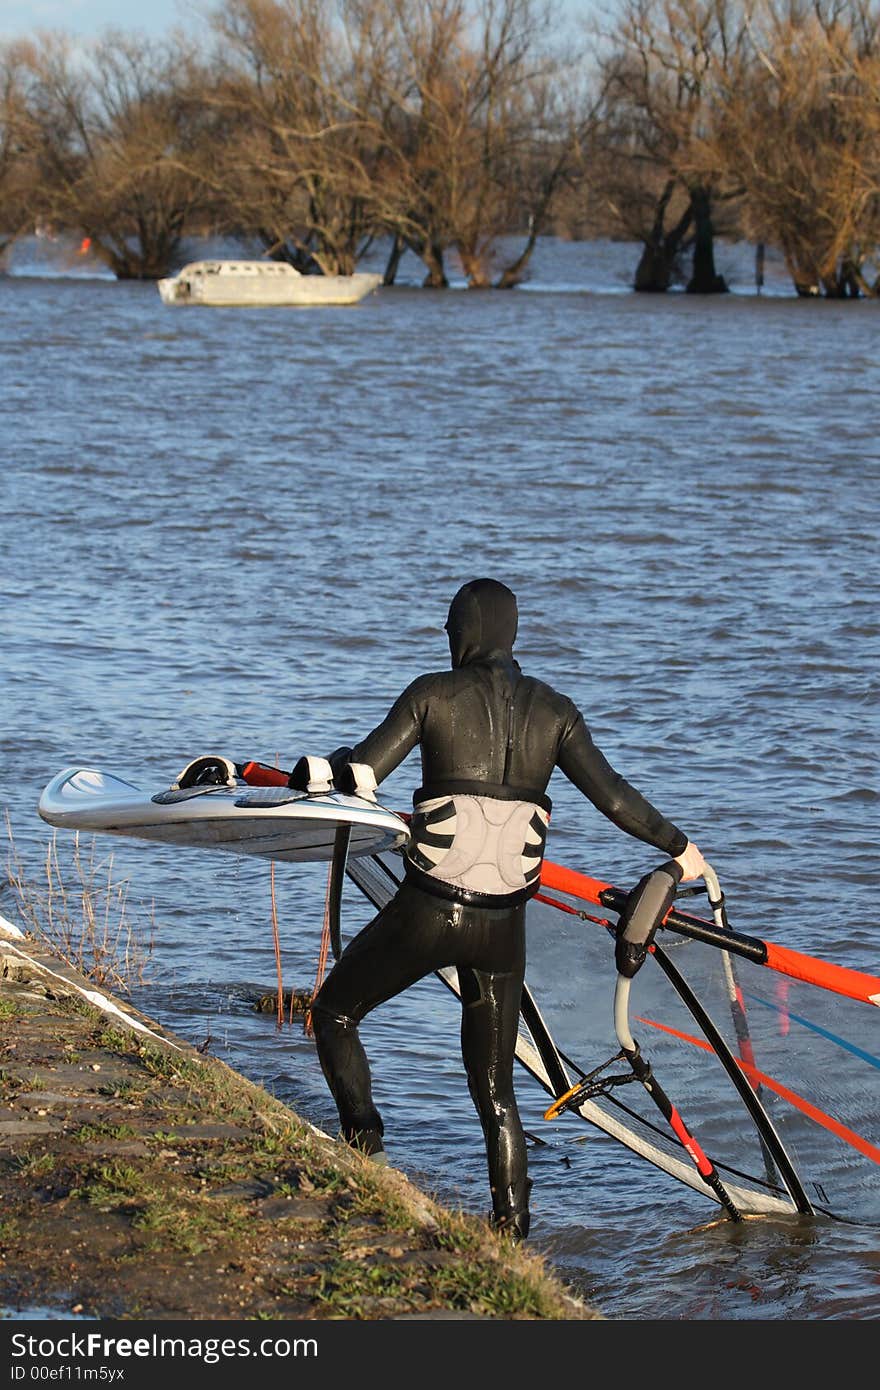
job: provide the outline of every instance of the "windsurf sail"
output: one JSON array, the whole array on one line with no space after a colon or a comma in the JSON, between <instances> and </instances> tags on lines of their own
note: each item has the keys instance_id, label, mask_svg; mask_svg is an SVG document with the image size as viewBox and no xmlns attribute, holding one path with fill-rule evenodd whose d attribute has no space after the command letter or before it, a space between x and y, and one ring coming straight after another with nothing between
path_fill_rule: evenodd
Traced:
<instances>
[{"instance_id":1,"label":"windsurf sail","mask_svg":"<svg viewBox=\"0 0 880 1390\"><path fill-rule=\"evenodd\" d=\"M634 985L633 1018L646 1047L651 1036L666 1040L658 1053L665 1077L675 1077L675 1093L687 1098L688 1114L698 1116L700 1141L721 1169L747 1166L751 1182L771 1192L783 1187L795 1210L861 1223L880 1224L880 1048L880 979L730 928L717 879L706 884L714 919L710 922L674 906L659 930L665 940L650 953L661 971L644 966ZM545 861L540 898L545 906L576 914L584 923L607 925L607 918L584 911L584 901L620 915L628 894L612 886ZM719 1085L719 1066L726 1072L743 1105L737 1106L727 1086ZM749 1113L758 1150L751 1146L742 1113Z\"/></svg>"},{"instance_id":2,"label":"windsurf sail","mask_svg":"<svg viewBox=\"0 0 880 1390\"><path fill-rule=\"evenodd\" d=\"M633 1029L674 1106L687 1116L689 1129L719 1176L721 1190L740 1214L815 1214L880 1225L880 1143L877 1075L880 1065L879 980L731 930L716 905L712 922L682 911L675 904L633 985L629 1005ZM554 1102L599 1072L616 1045L611 1002L615 992L614 926L628 893L545 861L541 892L528 906L528 980L523 992L516 1060ZM586 1086L574 1106L558 1116L567 1125L573 1117L608 1134L638 1157L704 1196L721 1202L644 1086ZM402 855L395 851L349 860L345 872L377 909L390 899L403 876ZM457 995L457 972L452 967L437 973L443 984ZM571 969L572 951L580 959L577 971ZM717 882L708 895L718 904ZM602 910L597 915L585 909L585 902Z\"/></svg>"}]
</instances>

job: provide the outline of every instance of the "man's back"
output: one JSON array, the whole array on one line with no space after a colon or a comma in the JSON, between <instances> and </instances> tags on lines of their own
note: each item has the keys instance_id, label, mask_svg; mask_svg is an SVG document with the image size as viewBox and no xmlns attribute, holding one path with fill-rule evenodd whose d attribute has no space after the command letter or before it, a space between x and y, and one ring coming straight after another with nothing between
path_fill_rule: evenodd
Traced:
<instances>
[{"instance_id":1,"label":"man's back","mask_svg":"<svg viewBox=\"0 0 880 1390\"><path fill-rule=\"evenodd\" d=\"M683 852L688 839L610 765L593 742L582 715L572 701L541 680L523 674L512 653L518 619L514 594L493 580L479 580L463 587L454 599L446 622L453 669L420 676L402 692L381 724L355 748L352 759L378 785L418 746L421 752L422 784L414 794L413 840L407 852L410 865L429 877L434 892L442 881L471 901L508 900L537 891L551 802L545 791L556 766L597 808L624 831L673 855Z\"/></svg>"},{"instance_id":2,"label":"man's back","mask_svg":"<svg viewBox=\"0 0 880 1390\"><path fill-rule=\"evenodd\" d=\"M452 782L483 785L487 794L503 794L501 788L514 788L537 799L544 793L563 745L581 720L573 703L543 682L522 674L514 661L496 655L465 666L420 677L403 692L384 721L357 749L357 758L373 767L379 781L417 745L421 747L422 783L425 788Z\"/></svg>"}]
</instances>

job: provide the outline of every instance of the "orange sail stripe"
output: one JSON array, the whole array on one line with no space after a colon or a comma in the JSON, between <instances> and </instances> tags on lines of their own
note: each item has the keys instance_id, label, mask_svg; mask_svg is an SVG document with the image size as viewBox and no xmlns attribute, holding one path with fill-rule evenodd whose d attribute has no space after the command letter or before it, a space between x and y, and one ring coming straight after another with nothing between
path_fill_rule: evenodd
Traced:
<instances>
[{"instance_id":1,"label":"orange sail stripe","mask_svg":"<svg viewBox=\"0 0 880 1390\"><path fill-rule=\"evenodd\" d=\"M753 1085L760 1084L771 1090L818 1124L876 1163L880 1165L880 1149L869 1141L843 1125L825 1112L816 1107L796 1093L740 1059L738 1065ZM698 1038L646 1017L640 1017L638 1021L680 1039L709 1052L715 1051L706 1040Z\"/></svg>"},{"instance_id":2,"label":"orange sail stripe","mask_svg":"<svg viewBox=\"0 0 880 1390\"><path fill-rule=\"evenodd\" d=\"M880 1007L880 978L820 960L767 941L767 965L789 976Z\"/></svg>"}]
</instances>

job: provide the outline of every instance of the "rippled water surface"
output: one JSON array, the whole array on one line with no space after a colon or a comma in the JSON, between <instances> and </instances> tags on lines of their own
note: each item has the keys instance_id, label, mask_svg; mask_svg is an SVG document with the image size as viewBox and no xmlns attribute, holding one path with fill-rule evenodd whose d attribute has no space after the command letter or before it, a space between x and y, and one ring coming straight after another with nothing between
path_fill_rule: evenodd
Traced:
<instances>
[{"instance_id":1,"label":"rippled water surface","mask_svg":"<svg viewBox=\"0 0 880 1390\"><path fill-rule=\"evenodd\" d=\"M210 750L282 763L362 737L415 674L446 665L444 613L458 584L485 573L505 580L520 597L519 662L577 700L608 758L699 843L722 877L734 927L878 973L878 582L877 305L798 302L782 284L751 293L748 260L727 251L737 292L719 300L631 295L628 248L544 245L530 286L507 294L384 289L353 309L243 311L163 307L154 286L22 273L0 280L3 798L19 853L34 874L51 833L35 814L40 790L61 767L92 762L149 788L165 786L191 757ZM609 1317L664 1319L862 1319L880 1316L880 1266L875 1231L810 1221L713 1222L714 1206L639 1163L603 1135L543 1126L544 1097L524 1076L518 1084L527 1130L550 1141L532 1146L533 1245ZM136 1000L164 1023L223 1057L330 1131L336 1118L309 1039L254 1010L254 999L276 983L267 864L105 839L133 906L152 910L157 932L150 979ZM488 1210L483 1150L457 1051L457 1003L431 979L384 1007L364 1025L392 1161L450 1204ZM555 775L552 857L627 885L654 862ZM275 876L286 986L313 983L326 885L323 866L279 866ZM534 936L535 965L575 988L584 963L576 929L563 922ZM406 809L418 772L410 759L382 789L387 804ZM352 887L344 905L348 933L369 909Z\"/></svg>"}]
</instances>

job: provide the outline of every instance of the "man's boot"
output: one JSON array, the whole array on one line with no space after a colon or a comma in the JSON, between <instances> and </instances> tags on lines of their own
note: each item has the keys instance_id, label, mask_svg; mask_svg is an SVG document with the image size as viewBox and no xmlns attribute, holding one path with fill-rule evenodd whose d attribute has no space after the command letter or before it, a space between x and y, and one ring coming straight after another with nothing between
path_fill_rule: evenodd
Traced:
<instances>
[{"instance_id":1,"label":"man's boot","mask_svg":"<svg viewBox=\"0 0 880 1390\"><path fill-rule=\"evenodd\" d=\"M515 1188L509 1187L504 1194L502 1200L498 1200L500 1194L495 1194L495 1209L490 1219L490 1224L501 1234L509 1238L513 1244L518 1244L527 1237L530 1228L529 1197L532 1184L528 1178L524 1184Z\"/></svg>"}]
</instances>

